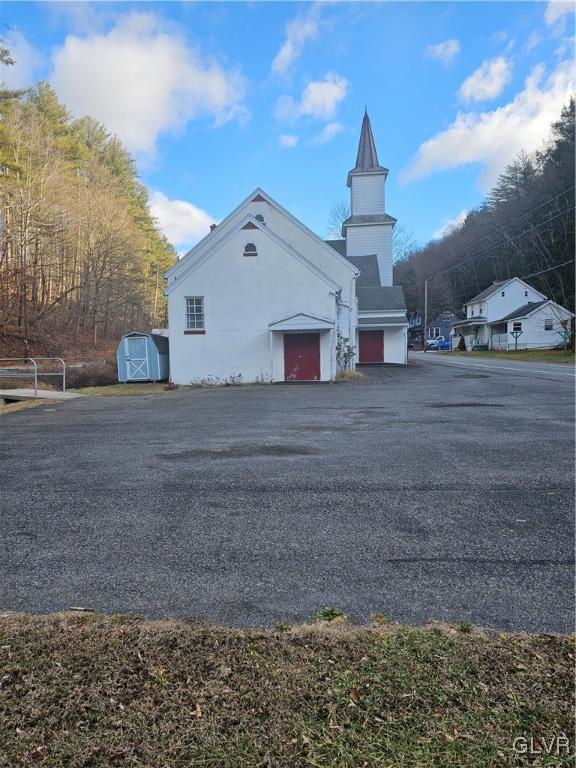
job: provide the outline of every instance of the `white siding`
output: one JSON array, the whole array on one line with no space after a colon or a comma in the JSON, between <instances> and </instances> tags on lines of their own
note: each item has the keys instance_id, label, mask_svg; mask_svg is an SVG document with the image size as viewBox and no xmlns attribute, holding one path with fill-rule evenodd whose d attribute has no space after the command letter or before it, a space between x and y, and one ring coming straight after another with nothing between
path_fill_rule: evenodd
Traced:
<instances>
[{"instance_id":1,"label":"white siding","mask_svg":"<svg viewBox=\"0 0 576 768\"><path fill-rule=\"evenodd\" d=\"M343 298L348 301L354 297L354 286L353 267L344 259L336 256L332 249L321 242L304 228L299 227L282 212L267 202L249 202L240 207L229 220L218 225L215 231L202 240L197 246L174 267L170 275L168 289L175 279L177 280L187 268L201 258L237 227L239 223L249 214L253 216L262 215L267 228L300 253L326 274L342 288ZM246 230L246 242L251 241L250 236L251 230Z\"/></svg>"},{"instance_id":2,"label":"white siding","mask_svg":"<svg viewBox=\"0 0 576 768\"><path fill-rule=\"evenodd\" d=\"M398 328L390 327L383 329L384 364L398 364L403 365L407 364L407 327ZM363 327L359 327L356 333L356 350L359 351L359 333ZM363 330L371 330L367 328Z\"/></svg>"},{"instance_id":3,"label":"white siding","mask_svg":"<svg viewBox=\"0 0 576 768\"><path fill-rule=\"evenodd\" d=\"M379 225L353 226L347 227L346 247L348 256L370 255L375 254L378 260L381 284L385 286L391 286L393 282L392 257L392 224L381 224Z\"/></svg>"},{"instance_id":4,"label":"white siding","mask_svg":"<svg viewBox=\"0 0 576 768\"><path fill-rule=\"evenodd\" d=\"M490 296L482 301L467 305L466 310L467 317L482 316L491 322L507 315L525 304L532 302L539 302L547 298L517 277L508 283L500 287Z\"/></svg>"},{"instance_id":5,"label":"white siding","mask_svg":"<svg viewBox=\"0 0 576 768\"><path fill-rule=\"evenodd\" d=\"M244 382L282 378L283 362L273 366L273 360L283 359L279 340L274 346L271 336L282 336L277 333L271 334L268 325L285 317L302 312L335 320L336 299L328 283L294 258L280 245L258 230L238 230L216 253L195 270L175 284L168 297L171 377L176 383L187 384L204 380L223 381L240 373ZM185 335L185 296L204 296L205 334ZM321 371L323 380L331 378L333 366L329 332L321 337ZM249 241L258 247L258 257L243 257L244 244Z\"/></svg>"},{"instance_id":6,"label":"white siding","mask_svg":"<svg viewBox=\"0 0 576 768\"><path fill-rule=\"evenodd\" d=\"M549 348L564 344L561 336L557 331L561 329L560 321L564 319L568 320L571 316L567 310L557 305L546 305L526 318L520 318L515 322L521 322L522 333L518 338L518 349ZM507 321L507 335L501 334L497 337L493 337L492 347L502 349L515 349L514 338L511 333L515 321ZM553 319L553 330L545 331L545 319Z\"/></svg>"},{"instance_id":7,"label":"white siding","mask_svg":"<svg viewBox=\"0 0 576 768\"><path fill-rule=\"evenodd\" d=\"M385 175L371 175L361 176L353 175L351 185L351 206L353 215L380 214L385 213Z\"/></svg>"}]
</instances>

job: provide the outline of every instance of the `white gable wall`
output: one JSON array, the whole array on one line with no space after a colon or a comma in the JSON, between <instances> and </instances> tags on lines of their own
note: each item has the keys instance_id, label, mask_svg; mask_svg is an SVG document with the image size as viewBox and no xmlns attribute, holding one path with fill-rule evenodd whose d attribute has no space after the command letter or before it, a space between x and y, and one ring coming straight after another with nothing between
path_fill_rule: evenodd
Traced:
<instances>
[{"instance_id":1,"label":"white gable wall","mask_svg":"<svg viewBox=\"0 0 576 768\"><path fill-rule=\"evenodd\" d=\"M352 175L351 180L351 203L352 215L382 214L385 213L385 177L382 173L372 175Z\"/></svg>"},{"instance_id":2,"label":"white gable wall","mask_svg":"<svg viewBox=\"0 0 576 768\"><path fill-rule=\"evenodd\" d=\"M346 226L346 248L348 256L376 255L377 257L380 274L381 285L390 287L393 283L392 254L392 224L370 224L372 225Z\"/></svg>"},{"instance_id":3,"label":"white gable wall","mask_svg":"<svg viewBox=\"0 0 576 768\"><path fill-rule=\"evenodd\" d=\"M283 247L258 230L238 230L208 259L172 286L168 296L168 312L170 332L170 356L171 378L175 383L188 384L204 380L224 381L241 373L244 381L283 379L282 334L269 332L269 324L281 318L300 313L307 313L336 321L336 298L332 289L325 279L294 258ZM186 335L186 296L204 296L205 334ZM321 334L322 378L331 378L334 363L331 358L330 331ZM243 257L245 242L253 242L258 247L258 257ZM282 370L273 369L272 362L275 356L282 361Z\"/></svg>"},{"instance_id":4,"label":"white gable wall","mask_svg":"<svg viewBox=\"0 0 576 768\"><path fill-rule=\"evenodd\" d=\"M348 299L354 297L354 277L356 270L352 265L304 227L299 226L284 212L268 202L254 202L250 200L241 206L196 246L169 271L168 290L173 281L178 279L192 264L199 260L230 233L235 231L239 224L248 216L262 215L267 228L295 249L327 275L342 288L343 296ZM246 242L250 242L250 230L246 230Z\"/></svg>"},{"instance_id":5,"label":"white gable wall","mask_svg":"<svg viewBox=\"0 0 576 768\"><path fill-rule=\"evenodd\" d=\"M544 295L519 279L515 278L497 289L493 294L483 301L467 305L467 317L485 317L487 321L492 322L509 314L518 308L530 302L539 302L545 299Z\"/></svg>"}]
</instances>

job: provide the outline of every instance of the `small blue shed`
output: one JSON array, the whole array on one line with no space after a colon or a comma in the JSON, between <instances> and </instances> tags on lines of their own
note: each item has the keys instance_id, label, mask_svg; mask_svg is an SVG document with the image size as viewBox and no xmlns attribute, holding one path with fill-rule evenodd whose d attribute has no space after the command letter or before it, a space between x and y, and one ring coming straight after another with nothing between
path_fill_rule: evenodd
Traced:
<instances>
[{"instance_id":1,"label":"small blue shed","mask_svg":"<svg viewBox=\"0 0 576 768\"><path fill-rule=\"evenodd\" d=\"M133 332L123 336L118 346L117 351L118 380L124 383L130 381L160 381L169 379L169 341L167 337L156 334L140 332Z\"/></svg>"}]
</instances>

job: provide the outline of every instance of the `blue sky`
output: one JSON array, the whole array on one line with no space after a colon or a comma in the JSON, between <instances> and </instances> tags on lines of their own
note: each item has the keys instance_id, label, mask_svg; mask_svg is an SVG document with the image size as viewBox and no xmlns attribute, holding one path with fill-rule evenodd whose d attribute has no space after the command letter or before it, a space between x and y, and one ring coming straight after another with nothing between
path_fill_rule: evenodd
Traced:
<instances>
[{"instance_id":1,"label":"blue sky","mask_svg":"<svg viewBox=\"0 0 576 768\"><path fill-rule=\"evenodd\" d=\"M423 244L480 202L502 168L523 148L536 149L547 139L549 127L575 88L573 5L553 0L549 2L221 3L105 3L1 3L0 8L1 35L11 47L18 64L3 74L10 85L28 85L39 78L49 80L75 115L92 114L120 137L136 157L143 182L150 188L153 212L179 252L183 252L257 186L261 186L311 228L326 236L331 204L347 199L346 174L354 163L364 105L368 106L381 163L390 169L387 185L387 210Z\"/></svg>"}]
</instances>

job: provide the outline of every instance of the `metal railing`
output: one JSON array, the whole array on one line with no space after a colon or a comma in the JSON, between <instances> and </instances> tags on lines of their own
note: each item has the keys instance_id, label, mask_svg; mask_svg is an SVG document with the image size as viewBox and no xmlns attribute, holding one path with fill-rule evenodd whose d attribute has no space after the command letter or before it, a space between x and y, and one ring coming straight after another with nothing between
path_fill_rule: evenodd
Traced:
<instances>
[{"instance_id":1,"label":"metal railing","mask_svg":"<svg viewBox=\"0 0 576 768\"><path fill-rule=\"evenodd\" d=\"M0 358L0 378L11 379L15 379L32 378L34 383L34 395L38 398L38 377L52 377L57 376L62 378L62 391L66 392L66 363L62 358L56 357L25 357L23 358ZM52 371L48 372L39 371L38 361L55 361L61 364L63 370L55 372ZM6 363L31 363L32 369L23 365L3 365Z\"/></svg>"}]
</instances>

